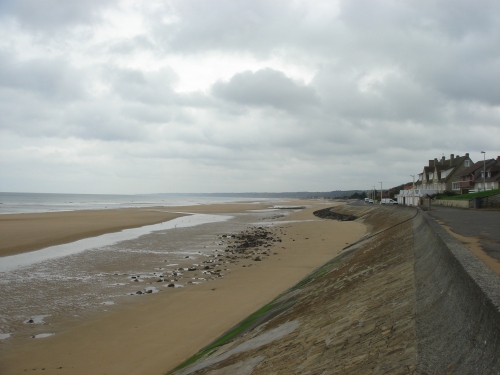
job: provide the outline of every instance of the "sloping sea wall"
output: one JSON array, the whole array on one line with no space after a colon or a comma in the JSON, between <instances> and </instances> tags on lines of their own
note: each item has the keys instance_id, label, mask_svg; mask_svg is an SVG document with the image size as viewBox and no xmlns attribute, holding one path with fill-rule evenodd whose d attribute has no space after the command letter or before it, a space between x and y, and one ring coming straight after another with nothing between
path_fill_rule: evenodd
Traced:
<instances>
[{"instance_id":1,"label":"sloping sea wall","mask_svg":"<svg viewBox=\"0 0 500 375\"><path fill-rule=\"evenodd\" d=\"M457 240L425 214L421 213L414 220L415 273L416 295L417 367L421 374L500 374L500 278L487 267Z\"/></svg>"},{"instance_id":2,"label":"sloping sea wall","mask_svg":"<svg viewBox=\"0 0 500 375\"><path fill-rule=\"evenodd\" d=\"M178 375L199 374L220 375L236 373L242 375L279 374L356 374L364 373L421 374L500 374L500 278L494 274L457 241L420 210L407 207L341 206L332 210L345 215L354 215L369 228L370 233L356 243L346 248L336 257L241 323L176 371Z\"/></svg>"}]
</instances>

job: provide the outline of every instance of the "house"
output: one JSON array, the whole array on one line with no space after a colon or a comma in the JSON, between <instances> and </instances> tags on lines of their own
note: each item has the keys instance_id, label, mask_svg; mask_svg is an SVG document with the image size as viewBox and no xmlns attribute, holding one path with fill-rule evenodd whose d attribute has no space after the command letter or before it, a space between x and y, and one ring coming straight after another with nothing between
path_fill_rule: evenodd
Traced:
<instances>
[{"instance_id":1,"label":"house","mask_svg":"<svg viewBox=\"0 0 500 375\"><path fill-rule=\"evenodd\" d=\"M478 189L481 189L483 183L483 179L485 167L487 168L492 167L496 163L496 159L489 159L485 161L480 161L475 163L468 168L464 169L460 174L460 181L452 183L452 190L460 193L461 194L465 194L470 192L479 191ZM488 176L488 171L493 172L489 170L486 172Z\"/></svg>"},{"instance_id":2,"label":"house","mask_svg":"<svg viewBox=\"0 0 500 375\"><path fill-rule=\"evenodd\" d=\"M484 160L483 163L483 168L480 172L480 176L475 180L474 188L476 192L485 190L500 189L500 155L495 160L494 158L492 163L486 164L486 176L485 181L486 185L484 188Z\"/></svg>"},{"instance_id":3,"label":"house","mask_svg":"<svg viewBox=\"0 0 500 375\"><path fill-rule=\"evenodd\" d=\"M431 190L435 190L439 192L452 191L454 186L453 183L460 181L460 176L462 171L470 167L473 163L469 156L469 153L467 153L463 156L451 154L449 159L445 159L444 155L439 161L436 157L434 160L429 160L428 166L424 166L422 173L419 172L418 179L415 183L415 189ZM460 190L458 185L455 185L456 190Z\"/></svg>"},{"instance_id":4,"label":"house","mask_svg":"<svg viewBox=\"0 0 500 375\"><path fill-rule=\"evenodd\" d=\"M438 193L438 191L433 189L420 189L414 188L406 189L406 186L405 189L400 191L400 192L396 197L399 205L416 206L422 205L424 199L430 196Z\"/></svg>"}]
</instances>

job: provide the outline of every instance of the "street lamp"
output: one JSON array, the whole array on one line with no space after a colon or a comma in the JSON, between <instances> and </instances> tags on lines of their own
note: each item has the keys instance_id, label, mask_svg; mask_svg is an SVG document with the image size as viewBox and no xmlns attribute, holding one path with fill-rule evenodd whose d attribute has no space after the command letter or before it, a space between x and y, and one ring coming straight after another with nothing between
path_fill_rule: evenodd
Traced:
<instances>
[{"instance_id":1,"label":"street lamp","mask_svg":"<svg viewBox=\"0 0 500 375\"><path fill-rule=\"evenodd\" d=\"M373 198L372 198L375 203L376 197L376 191L375 186L372 186L373 192Z\"/></svg>"},{"instance_id":2,"label":"street lamp","mask_svg":"<svg viewBox=\"0 0 500 375\"><path fill-rule=\"evenodd\" d=\"M483 174L483 190L486 191L486 185L485 181L486 177L485 166L485 152L483 151L480 152L484 155L484 159Z\"/></svg>"},{"instance_id":3,"label":"street lamp","mask_svg":"<svg viewBox=\"0 0 500 375\"><path fill-rule=\"evenodd\" d=\"M380 196L381 197L380 204L382 204L383 195L382 182L379 182L381 187L381 191Z\"/></svg>"},{"instance_id":4,"label":"street lamp","mask_svg":"<svg viewBox=\"0 0 500 375\"><path fill-rule=\"evenodd\" d=\"M414 201L415 189L415 175L411 175L409 176L413 177L413 181L412 190L413 188L412 197L412 206L414 205Z\"/></svg>"}]
</instances>

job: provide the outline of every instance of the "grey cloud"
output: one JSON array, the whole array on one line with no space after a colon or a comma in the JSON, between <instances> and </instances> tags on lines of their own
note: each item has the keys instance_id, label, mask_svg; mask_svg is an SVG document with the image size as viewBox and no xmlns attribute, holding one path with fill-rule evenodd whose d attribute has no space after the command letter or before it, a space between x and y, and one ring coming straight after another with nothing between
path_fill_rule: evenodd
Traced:
<instances>
[{"instance_id":1,"label":"grey cloud","mask_svg":"<svg viewBox=\"0 0 500 375\"><path fill-rule=\"evenodd\" d=\"M331 2L251 0L215 2L183 0L160 3L160 10L141 3L134 8L143 18L145 29L137 36L114 36L101 43L103 15L101 3L40 1L0 2L0 21L16 19L22 30L7 22L10 31L20 33L0 46L0 140L15 138L21 143L36 145L38 140L56 151L63 140L88 147L99 143L101 147L94 157L109 156L109 167L134 177L146 169L149 177L136 183L137 188L150 190L156 180L159 191L171 181L159 179L157 170L182 176L175 190L202 190L197 186L213 186L213 190L288 190L362 187L366 180L404 182L411 169L434 155L470 152L474 149L498 149L499 102L500 3L487 0L479 4L464 0L435 2L350 0L340 1L339 13L321 7ZM156 71L151 67L176 58L204 61L205 53L230 59L242 57L245 64L229 81L215 81L210 90L184 93L176 92L177 75L167 66ZM309 84L294 80L279 70L243 71L275 61L316 74ZM83 47L91 58L78 61L79 69L68 59L36 56L80 56L73 49ZM21 41L23 61L7 49L16 49L16 41ZM107 168L97 170L88 163L89 181ZM71 33L81 24L85 34ZM146 59L153 60L150 66L139 68ZM48 46L45 32L52 38Z\"/></svg>"},{"instance_id":2,"label":"grey cloud","mask_svg":"<svg viewBox=\"0 0 500 375\"><path fill-rule=\"evenodd\" d=\"M106 46L105 45L106 52L108 52L123 55L128 55L135 51L140 50L153 50L155 47L155 45L151 39L146 35L139 35L129 39L123 40L118 41Z\"/></svg>"},{"instance_id":3,"label":"grey cloud","mask_svg":"<svg viewBox=\"0 0 500 375\"><path fill-rule=\"evenodd\" d=\"M155 72L143 72L138 70L124 69L114 69L107 67L110 80L116 93L126 100L135 101L150 104L171 104L175 99L175 94L172 88L172 84L177 80L177 76L171 69L165 68Z\"/></svg>"},{"instance_id":4,"label":"grey cloud","mask_svg":"<svg viewBox=\"0 0 500 375\"><path fill-rule=\"evenodd\" d=\"M303 84L296 82L289 78L282 72L267 68L254 72L248 71L234 75L227 83L219 81L213 85L212 90L213 94L217 97L243 105L260 106L271 106L292 111L304 106L317 105L319 101L314 89Z\"/></svg>"},{"instance_id":5,"label":"grey cloud","mask_svg":"<svg viewBox=\"0 0 500 375\"><path fill-rule=\"evenodd\" d=\"M283 36L283 40L289 39L286 36L295 20L301 17L300 12L295 12L290 2L282 0L274 1L260 1L244 0L240 1L228 1L215 3L200 1L175 1L175 15L180 19L180 23L166 24L159 21L155 24L154 30L166 49L191 53L198 53L205 50L251 50L258 53L266 53L276 47L276 40L279 35ZM172 14L172 9L169 7L165 9L165 14Z\"/></svg>"},{"instance_id":6,"label":"grey cloud","mask_svg":"<svg viewBox=\"0 0 500 375\"><path fill-rule=\"evenodd\" d=\"M84 95L85 90L81 78L82 72L75 69L67 62L59 58L51 59L34 59L26 61L20 61L14 56L6 52L0 52L0 88L7 88L13 90L20 90L46 97L56 98L63 101L80 98Z\"/></svg>"},{"instance_id":7,"label":"grey cloud","mask_svg":"<svg viewBox=\"0 0 500 375\"><path fill-rule=\"evenodd\" d=\"M62 1L56 0L46 0L42 1L34 0L2 0L0 3L0 19L3 17L13 17L22 27L40 32L45 32L52 33L70 26L93 23L101 21L101 11L115 2L111 0L66 0Z\"/></svg>"}]
</instances>

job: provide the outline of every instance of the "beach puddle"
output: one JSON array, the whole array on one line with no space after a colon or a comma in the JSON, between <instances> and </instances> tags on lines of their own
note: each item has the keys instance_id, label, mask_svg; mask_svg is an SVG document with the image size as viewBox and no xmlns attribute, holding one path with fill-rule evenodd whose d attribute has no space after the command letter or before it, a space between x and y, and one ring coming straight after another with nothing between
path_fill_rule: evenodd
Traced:
<instances>
[{"instance_id":1,"label":"beach puddle","mask_svg":"<svg viewBox=\"0 0 500 375\"><path fill-rule=\"evenodd\" d=\"M178 218L158 224L144 226L138 228L126 229L119 232L106 234L81 240L66 244L54 246L32 252L3 257L0 266L0 272L5 272L14 270L20 267L28 266L33 264L52 259L76 254L91 249L112 245L118 242L134 239L152 232L197 226L203 224L219 222L229 220L232 216L197 214Z\"/></svg>"},{"instance_id":2,"label":"beach puddle","mask_svg":"<svg viewBox=\"0 0 500 375\"><path fill-rule=\"evenodd\" d=\"M40 333L42 334L33 335L30 337L36 339L49 337L55 334L53 333Z\"/></svg>"},{"instance_id":3,"label":"beach puddle","mask_svg":"<svg viewBox=\"0 0 500 375\"><path fill-rule=\"evenodd\" d=\"M47 315L35 315L28 319L23 322L26 324L45 324L44 319L47 317L52 316L49 314Z\"/></svg>"}]
</instances>

